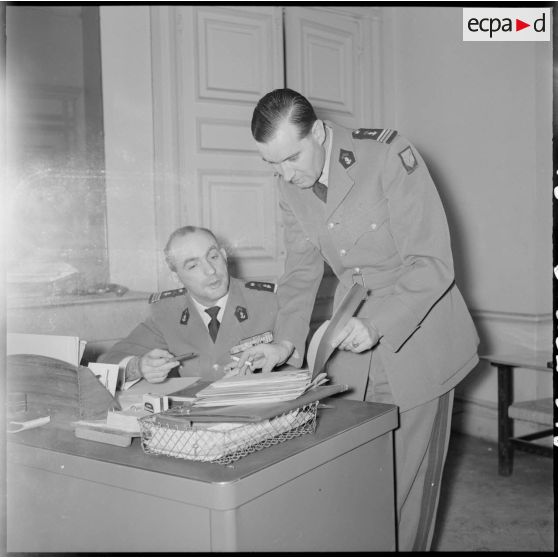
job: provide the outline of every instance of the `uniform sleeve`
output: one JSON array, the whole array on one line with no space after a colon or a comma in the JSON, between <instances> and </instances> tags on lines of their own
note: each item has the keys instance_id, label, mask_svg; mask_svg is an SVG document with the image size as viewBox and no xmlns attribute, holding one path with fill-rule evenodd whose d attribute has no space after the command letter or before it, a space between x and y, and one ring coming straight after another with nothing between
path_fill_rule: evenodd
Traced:
<instances>
[{"instance_id":1,"label":"uniform sleeve","mask_svg":"<svg viewBox=\"0 0 558 558\"><path fill-rule=\"evenodd\" d=\"M284 236L286 251L285 270L278 282L277 292L279 309L274 334L276 340L288 340L294 343L296 349L288 363L295 366L301 366L304 354L306 340L309 330L309 324L316 296L324 270L323 260L317 248L310 242L297 219L285 200L281 198L280 205L284 227Z\"/></svg>"},{"instance_id":2,"label":"uniform sleeve","mask_svg":"<svg viewBox=\"0 0 558 558\"><path fill-rule=\"evenodd\" d=\"M167 344L161 332L153 319L150 317L140 324L124 339L118 342L108 351L99 357L98 361L106 363L120 363L125 357L134 356L140 356L155 348L168 349Z\"/></svg>"},{"instance_id":3,"label":"uniform sleeve","mask_svg":"<svg viewBox=\"0 0 558 558\"><path fill-rule=\"evenodd\" d=\"M370 310L370 319L383 337L381 342L396 352L420 325L432 307L450 287L455 279L447 219L438 193L424 162L414 146L400 136L388 149L382 179L382 187L388 202L390 226L395 244L403 263L403 272L396 284L393 294L373 304Z\"/></svg>"}]
</instances>

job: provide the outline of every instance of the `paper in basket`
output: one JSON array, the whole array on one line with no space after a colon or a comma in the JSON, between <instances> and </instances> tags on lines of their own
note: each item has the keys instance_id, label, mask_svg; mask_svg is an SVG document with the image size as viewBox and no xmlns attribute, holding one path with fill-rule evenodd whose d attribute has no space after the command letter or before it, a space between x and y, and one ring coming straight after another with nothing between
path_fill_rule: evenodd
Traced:
<instances>
[{"instance_id":1,"label":"paper in basket","mask_svg":"<svg viewBox=\"0 0 558 558\"><path fill-rule=\"evenodd\" d=\"M304 407L264 421L248 423L234 422L192 422L185 416L180 417L161 414L149 416L139 420L142 433L142 447L146 453L160 454L189 460L229 464L248 454L315 430L316 425L317 401Z\"/></svg>"}]
</instances>

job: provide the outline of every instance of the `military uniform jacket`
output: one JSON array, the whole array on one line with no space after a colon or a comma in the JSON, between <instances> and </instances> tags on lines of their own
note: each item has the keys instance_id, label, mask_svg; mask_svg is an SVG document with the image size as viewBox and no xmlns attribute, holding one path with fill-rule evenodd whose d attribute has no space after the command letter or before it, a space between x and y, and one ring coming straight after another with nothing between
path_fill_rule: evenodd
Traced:
<instances>
[{"instance_id":1,"label":"military uniform jacket","mask_svg":"<svg viewBox=\"0 0 558 558\"><path fill-rule=\"evenodd\" d=\"M277 313L277 298L273 291L275 286L269 283L249 282L245 284L231 276L228 300L215 344L211 339L208 330L186 290L167 291L153 297L150 306L150 316L133 330L127 338L119 342L100 358L101 362L118 363L124 358L131 355L139 356L155 348L166 349L175 355L193 352L198 353L200 357L183 362L179 369L180 376L197 376L213 380L223 376L222 369L218 371L213 365L225 365L231 361L229 350L243 339L268 331L273 331Z\"/></svg>"},{"instance_id":2,"label":"military uniform jacket","mask_svg":"<svg viewBox=\"0 0 558 558\"><path fill-rule=\"evenodd\" d=\"M432 399L454 387L477 363L478 336L463 299L454 282L454 272L447 221L437 190L419 153L405 138L390 130L348 129L326 122L333 131L327 200L325 204L316 197L311 189L303 189L283 181L280 185L280 205L285 226L286 261L284 273L278 284L279 312L275 333L275 339L289 339L302 351L316 294L323 272L323 260L328 263L339 280L334 302L335 306L354 281L363 282L370 294L356 315L372 322L382 337L375 350L382 361L396 402L403 411ZM368 374L366 370L340 370L333 375L336 381L348 381L363 398Z\"/></svg>"}]
</instances>

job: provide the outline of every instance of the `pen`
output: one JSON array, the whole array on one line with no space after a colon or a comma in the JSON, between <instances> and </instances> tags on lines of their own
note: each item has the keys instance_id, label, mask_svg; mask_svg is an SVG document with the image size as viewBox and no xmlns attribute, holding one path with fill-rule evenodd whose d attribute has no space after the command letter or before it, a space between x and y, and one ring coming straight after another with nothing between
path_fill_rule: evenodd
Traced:
<instances>
[{"instance_id":1,"label":"pen","mask_svg":"<svg viewBox=\"0 0 558 558\"><path fill-rule=\"evenodd\" d=\"M189 360L198 356L200 356L196 353L192 352L191 353L187 353L182 355L175 356L171 358L168 359L168 362L174 361L178 361L179 362Z\"/></svg>"}]
</instances>

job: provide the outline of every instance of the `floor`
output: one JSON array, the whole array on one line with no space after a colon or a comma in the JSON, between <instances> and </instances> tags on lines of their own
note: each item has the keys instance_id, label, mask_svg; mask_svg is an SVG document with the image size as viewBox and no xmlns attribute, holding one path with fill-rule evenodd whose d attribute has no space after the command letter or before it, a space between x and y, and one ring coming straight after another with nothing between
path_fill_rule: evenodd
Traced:
<instances>
[{"instance_id":1,"label":"floor","mask_svg":"<svg viewBox=\"0 0 558 558\"><path fill-rule=\"evenodd\" d=\"M431 550L435 552L554 552L554 542L553 459L516 451L514 457L514 469L512 475L507 477L499 476L497 472L497 444L453 432L450 442L439 507L437 527Z\"/></svg>"}]
</instances>

